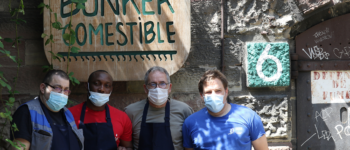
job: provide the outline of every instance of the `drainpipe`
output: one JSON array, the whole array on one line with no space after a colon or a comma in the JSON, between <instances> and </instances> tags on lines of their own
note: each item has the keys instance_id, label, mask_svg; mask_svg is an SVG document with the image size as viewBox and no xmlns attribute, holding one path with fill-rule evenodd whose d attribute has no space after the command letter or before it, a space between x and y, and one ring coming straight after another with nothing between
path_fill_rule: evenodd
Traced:
<instances>
[{"instance_id":1,"label":"drainpipe","mask_svg":"<svg viewBox=\"0 0 350 150\"><path fill-rule=\"evenodd\" d=\"M221 71L223 74L225 69L224 60L224 31L225 27L224 22L224 5L226 0L221 0Z\"/></svg>"}]
</instances>

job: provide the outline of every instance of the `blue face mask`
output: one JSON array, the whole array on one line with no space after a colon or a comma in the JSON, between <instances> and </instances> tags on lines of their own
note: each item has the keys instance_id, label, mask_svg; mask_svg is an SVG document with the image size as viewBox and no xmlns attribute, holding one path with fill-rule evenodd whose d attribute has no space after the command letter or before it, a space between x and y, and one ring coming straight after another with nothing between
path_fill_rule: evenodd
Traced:
<instances>
[{"instance_id":1,"label":"blue face mask","mask_svg":"<svg viewBox=\"0 0 350 150\"><path fill-rule=\"evenodd\" d=\"M110 98L111 93L107 94L95 92L89 90L89 82L88 85L88 89L90 94L89 98L94 105L100 107L107 103L109 100L109 96Z\"/></svg>"},{"instance_id":2,"label":"blue face mask","mask_svg":"<svg viewBox=\"0 0 350 150\"><path fill-rule=\"evenodd\" d=\"M205 105L211 112L216 113L220 112L223 109L224 105L223 101L224 95L210 94L211 95L206 95L204 98Z\"/></svg>"},{"instance_id":3,"label":"blue face mask","mask_svg":"<svg viewBox=\"0 0 350 150\"><path fill-rule=\"evenodd\" d=\"M64 107L67 104L68 98L69 97L63 94L52 91L51 90L49 99L50 100L46 101L47 106L52 110L54 111L58 111Z\"/></svg>"}]
</instances>

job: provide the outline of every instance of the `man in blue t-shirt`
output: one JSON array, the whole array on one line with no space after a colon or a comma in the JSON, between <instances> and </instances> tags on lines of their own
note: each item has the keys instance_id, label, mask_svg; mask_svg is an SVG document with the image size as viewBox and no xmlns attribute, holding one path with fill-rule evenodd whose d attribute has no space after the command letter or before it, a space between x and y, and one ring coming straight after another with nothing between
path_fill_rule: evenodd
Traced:
<instances>
[{"instance_id":1,"label":"man in blue t-shirt","mask_svg":"<svg viewBox=\"0 0 350 150\"><path fill-rule=\"evenodd\" d=\"M201 97L204 101L206 107L188 117L185 121L182 128L183 138L183 145L186 150L241 150L251 150L251 146L253 146L255 150L268 150L268 146L262 122L259 116L253 111L247 107L234 104L227 103L226 99L228 95L228 89L227 87L228 83L226 78L219 70L208 70L201 78L199 82L198 87Z\"/></svg>"}]
</instances>

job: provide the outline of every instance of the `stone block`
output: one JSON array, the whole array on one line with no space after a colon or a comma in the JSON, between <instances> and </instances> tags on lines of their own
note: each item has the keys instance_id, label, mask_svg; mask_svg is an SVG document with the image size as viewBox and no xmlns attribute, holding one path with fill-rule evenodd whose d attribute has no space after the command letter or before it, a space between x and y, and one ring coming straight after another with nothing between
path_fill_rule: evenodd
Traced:
<instances>
[{"instance_id":1,"label":"stone block","mask_svg":"<svg viewBox=\"0 0 350 150\"><path fill-rule=\"evenodd\" d=\"M132 94L136 94L134 93L140 94L144 94L145 92L143 87L144 83L144 81L128 81L130 82L126 82L126 85L127 93Z\"/></svg>"},{"instance_id":2,"label":"stone block","mask_svg":"<svg viewBox=\"0 0 350 150\"><path fill-rule=\"evenodd\" d=\"M25 61L25 41L21 40L21 41L18 46L18 49L17 48L16 44L14 48L11 43L6 42L3 40L0 41L4 44L4 49L8 51L10 51L10 55L13 56L15 56L16 61L17 61L18 55L18 51L19 48L19 56L22 61L21 66L23 66ZM0 65L2 65L4 67L17 67L17 63L13 61L13 60L6 56L2 53L0 53ZM3 38L5 38L4 36Z\"/></svg>"},{"instance_id":3,"label":"stone block","mask_svg":"<svg viewBox=\"0 0 350 150\"><path fill-rule=\"evenodd\" d=\"M228 88L229 92L236 91L241 91L242 89L242 85L241 70L242 70L241 66L226 66L224 71L224 75L226 76L228 83Z\"/></svg>"},{"instance_id":4,"label":"stone block","mask_svg":"<svg viewBox=\"0 0 350 150\"><path fill-rule=\"evenodd\" d=\"M36 65L40 66L49 65L47 58L46 58L43 46L43 40L26 40L25 44L26 48L25 53L25 65Z\"/></svg>"},{"instance_id":5,"label":"stone block","mask_svg":"<svg viewBox=\"0 0 350 150\"><path fill-rule=\"evenodd\" d=\"M173 93L171 96L171 98L187 103L191 108L192 106L192 109L196 112L205 107L204 105L204 101L202 100L200 95L199 92L197 93Z\"/></svg>"},{"instance_id":6,"label":"stone block","mask_svg":"<svg viewBox=\"0 0 350 150\"><path fill-rule=\"evenodd\" d=\"M43 32L43 16L44 15L40 14L40 9L30 9L25 12L25 15L19 15L19 18L24 20L27 22L22 24L17 25L18 35L19 36L23 39L41 39L41 35ZM9 12L0 12L0 35L4 38L15 38L16 36L16 24L10 19L13 19L10 14Z\"/></svg>"},{"instance_id":7,"label":"stone block","mask_svg":"<svg viewBox=\"0 0 350 150\"><path fill-rule=\"evenodd\" d=\"M229 96L229 100L233 103L240 105L242 105L252 109L253 110L260 116L263 123L264 129L265 129L267 138L269 139L280 138L278 139L284 138L286 139L291 137L291 135L288 135L290 128L290 119L289 112L290 114L289 105L289 101L286 96L280 95L276 95L272 96L254 96L256 97L250 96Z\"/></svg>"},{"instance_id":8,"label":"stone block","mask_svg":"<svg viewBox=\"0 0 350 150\"><path fill-rule=\"evenodd\" d=\"M246 69L247 77L247 87L261 87L282 86L290 86L290 66L289 51L289 47L288 43L247 43Z\"/></svg>"},{"instance_id":9,"label":"stone block","mask_svg":"<svg viewBox=\"0 0 350 150\"><path fill-rule=\"evenodd\" d=\"M24 67L20 67L18 75L17 84L16 90L21 94L39 95L39 86L43 79L45 74L41 66L22 66ZM14 88L14 84L13 83L14 79L17 75L17 68L15 67L1 67L0 70L4 73L4 77L8 80L12 88ZM7 89L3 89L3 94L7 94L8 93Z\"/></svg>"},{"instance_id":10,"label":"stone block","mask_svg":"<svg viewBox=\"0 0 350 150\"><path fill-rule=\"evenodd\" d=\"M171 76L172 90L173 93L187 93L191 92L196 93L198 92L198 83L200 78L204 73L206 70L203 68L181 68L181 69Z\"/></svg>"}]
</instances>

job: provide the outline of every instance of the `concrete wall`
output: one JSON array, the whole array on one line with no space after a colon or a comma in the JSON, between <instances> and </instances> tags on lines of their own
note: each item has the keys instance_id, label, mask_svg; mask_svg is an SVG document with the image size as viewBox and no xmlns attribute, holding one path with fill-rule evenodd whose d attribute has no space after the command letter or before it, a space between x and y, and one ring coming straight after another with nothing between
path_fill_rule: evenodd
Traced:
<instances>
[{"instance_id":1,"label":"concrete wall","mask_svg":"<svg viewBox=\"0 0 350 150\"><path fill-rule=\"evenodd\" d=\"M191 0L191 33L192 41L190 54L187 60L180 70L170 77L173 85L171 97L187 103L196 111L204 107L197 89L198 80L205 71L212 68L221 69L221 44L220 40L221 24L221 19L225 22L224 34L224 73L227 77L229 82L229 96L228 101L246 106L254 110L261 116L271 149L287 149L294 148L296 143L296 103L295 80L291 80L290 86L286 87L248 88L246 84L246 72L245 63L247 42L285 42L289 44L291 53L295 53L295 36L313 26L324 21L349 12L350 10L349 2L339 0L319 6L310 1L303 0L228 0L224 5L225 9L224 18L221 18L221 1L215 0ZM17 90L21 93L16 96L16 107L38 95L38 89L44 74L41 67L48 64L44 54L43 41L40 36L43 31L43 18L36 6L42 1L38 0L28 0L24 2L26 9L26 15L20 17L28 22L18 26L19 34L22 38L20 46L20 56L23 62L20 68ZM134 81L130 82L115 82L110 104L119 109L139 100L146 98L142 86L144 81ZM7 0L0 0L0 36L15 38L15 25L10 22L10 18ZM72 88L69 106L85 101L87 97L86 82ZM16 74L16 65L6 58L0 58L0 71L4 72L6 78L11 80ZM17 49L11 48L11 44L5 44L6 49L11 50L11 54L17 54ZM18 0L11 3L13 9L18 6ZM7 91L1 92L6 99ZM0 123L5 122L0 119Z\"/></svg>"}]
</instances>

